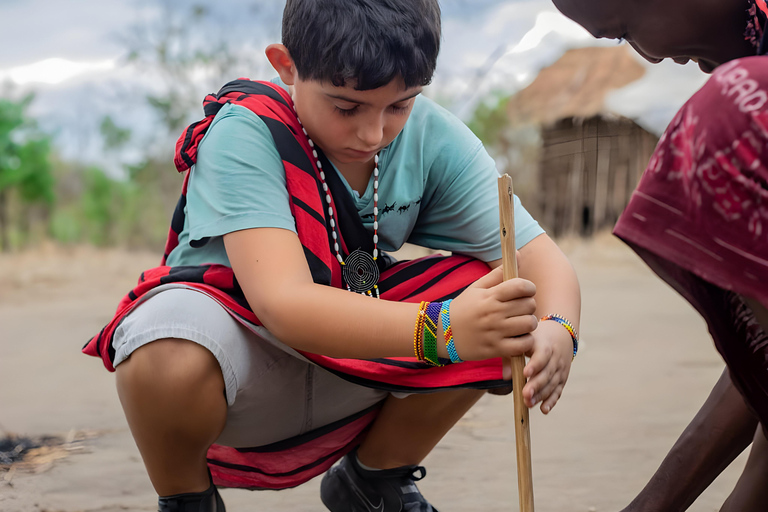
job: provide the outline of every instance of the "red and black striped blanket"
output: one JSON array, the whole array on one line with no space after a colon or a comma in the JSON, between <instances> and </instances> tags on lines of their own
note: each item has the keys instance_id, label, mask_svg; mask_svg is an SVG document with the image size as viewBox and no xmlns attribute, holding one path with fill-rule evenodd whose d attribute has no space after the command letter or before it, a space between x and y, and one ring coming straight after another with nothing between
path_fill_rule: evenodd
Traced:
<instances>
[{"instance_id":1,"label":"red and black striped blanket","mask_svg":"<svg viewBox=\"0 0 768 512\"><path fill-rule=\"evenodd\" d=\"M229 103L245 106L260 117L269 128L284 165L292 213L314 281L321 285L343 287L341 266L335 256L319 172L312 159L312 151L297 119L290 96L281 88L271 83L239 79L224 86L218 94L208 95L204 101L205 118L187 128L177 142L175 164L179 172L189 171L196 161L198 145L220 108ZM257 489L278 489L296 486L325 471L356 444L378 412L378 407L303 435L267 446L237 449L216 445L209 450L208 461L215 483L221 486ZM180 199L174 214L161 266L143 272L136 287L123 298L112 321L87 343L82 352L101 358L106 368L114 372L113 334L121 319L129 313L143 294L161 284L182 283L216 298L235 319L261 325L249 307L231 269L219 264L168 267L165 263L169 254L178 244L178 236L183 228L189 172L186 172ZM432 368L414 358L385 358L373 360L338 359L310 353L301 353L314 363L352 382L384 390L402 392L426 392L459 388L495 389L508 386L508 382L501 380L501 359L478 361ZM489 270L485 263L465 256L434 256L396 263L386 268L385 258L377 258L382 272L379 284L382 300L413 302L445 300L454 297ZM365 229L349 194L335 172L326 172L326 178L337 214L343 255L357 248L372 252L372 237ZM323 154L319 152L324 169L333 169ZM206 239L189 242L193 247L206 244Z\"/></svg>"}]
</instances>

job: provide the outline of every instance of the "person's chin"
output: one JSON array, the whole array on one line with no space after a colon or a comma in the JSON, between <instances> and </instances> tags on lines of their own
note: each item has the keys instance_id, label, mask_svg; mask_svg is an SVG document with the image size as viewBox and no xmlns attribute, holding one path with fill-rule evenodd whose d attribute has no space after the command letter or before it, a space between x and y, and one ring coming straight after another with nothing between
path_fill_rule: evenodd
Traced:
<instances>
[{"instance_id":1,"label":"person's chin","mask_svg":"<svg viewBox=\"0 0 768 512\"><path fill-rule=\"evenodd\" d=\"M701 71L710 75L718 65L718 64L711 61L699 59L697 63Z\"/></svg>"},{"instance_id":2,"label":"person's chin","mask_svg":"<svg viewBox=\"0 0 768 512\"><path fill-rule=\"evenodd\" d=\"M710 74L714 71L714 69L720 64L711 60L699 57L694 57L690 59L690 60L696 63L702 72Z\"/></svg>"}]
</instances>

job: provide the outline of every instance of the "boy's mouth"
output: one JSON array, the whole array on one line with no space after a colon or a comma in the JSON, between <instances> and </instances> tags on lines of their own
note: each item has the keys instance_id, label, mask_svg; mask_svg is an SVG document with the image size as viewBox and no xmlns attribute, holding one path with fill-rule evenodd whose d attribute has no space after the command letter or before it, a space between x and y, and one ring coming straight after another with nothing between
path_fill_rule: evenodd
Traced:
<instances>
[{"instance_id":1,"label":"boy's mouth","mask_svg":"<svg viewBox=\"0 0 768 512\"><path fill-rule=\"evenodd\" d=\"M375 150L363 151L351 148L349 148L348 151L352 155L357 158L373 158L373 157L378 151L379 150Z\"/></svg>"}]
</instances>

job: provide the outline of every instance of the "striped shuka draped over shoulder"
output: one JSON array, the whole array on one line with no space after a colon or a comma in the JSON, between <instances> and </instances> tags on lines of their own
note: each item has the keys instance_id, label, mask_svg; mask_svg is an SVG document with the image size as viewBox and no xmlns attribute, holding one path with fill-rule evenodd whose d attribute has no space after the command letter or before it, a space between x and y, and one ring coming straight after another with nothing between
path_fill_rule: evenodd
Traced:
<instances>
[{"instance_id":1,"label":"striped shuka draped over shoulder","mask_svg":"<svg viewBox=\"0 0 768 512\"><path fill-rule=\"evenodd\" d=\"M314 283L343 288L341 266L335 256L330 225L318 169L312 158L312 151L297 119L290 96L281 88L271 83L239 79L224 86L218 94L207 96L204 101L205 118L187 128L177 142L175 164L180 173L190 170L196 161L198 145L220 108L228 102L246 107L262 119L270 131L284 165L292 213ZM220 486L256 489L278 489L296 486L326 471L332 464L356 445L378 412L378 406L297 437L266 446L238 449L216 445L209 449L208 461L215 483ZM166 283L183 283L213 297L238 321L262 325L249 307L231 268L216 264L168 267L165 263L183 228L189 172L184 177L181 196L174 214L161 266L143 272L136 287L123 298L112 321L87 343L82 352L101 358L106 368L114 372L112 339L119 322L136 306L139 298L149 290ZM491 389L507 388L509 382L501 380L501 360L497 359L434 367L428 366L411 357L364 360L334 358L301 352L310 361L347 380L365 386L395 392L427 392L460 388ZM396 263L386 268L385 258L379 258L381 299L406 302L441 301L455 296L490 270L485 263L465 256L434 256ZM335 172L326 172L326 181L331 191L332 205L337 214L342 254L358 248L372 253L372 238L363 225L350 195ZM334 169L323 153L317 152L324 168ZM204 245L207 239L190 241L194 248Z\"/></svg>"}]
</instances>

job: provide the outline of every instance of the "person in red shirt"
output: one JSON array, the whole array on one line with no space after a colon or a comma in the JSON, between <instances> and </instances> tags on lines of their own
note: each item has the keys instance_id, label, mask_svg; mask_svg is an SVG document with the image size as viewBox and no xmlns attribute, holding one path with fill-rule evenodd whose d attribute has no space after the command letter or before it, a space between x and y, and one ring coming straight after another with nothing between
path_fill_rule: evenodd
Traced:
<instances>
[{"instance_id":1,"label":"person in red shirt","mask_svg":"<svg viewBox=\"0 0 768 512\"><path fill-rule=\"evenodd\" d=\"M558 9L598 38L624 39L647 61L657 63L669 58L682 65L692 60L713 77L680 110L664 134L628 206L613 232L633 248L661 278L687 299L705 317L716 346L728 367L706 402L646 486L623 512L685 510L728 464L752 442L752 450L744 472L720 512L766 511L768 500L768 444L765 433L768 426L768 64L766 54L766 5L764 0L552 0Z\"/></svg>"}]
</instances>

